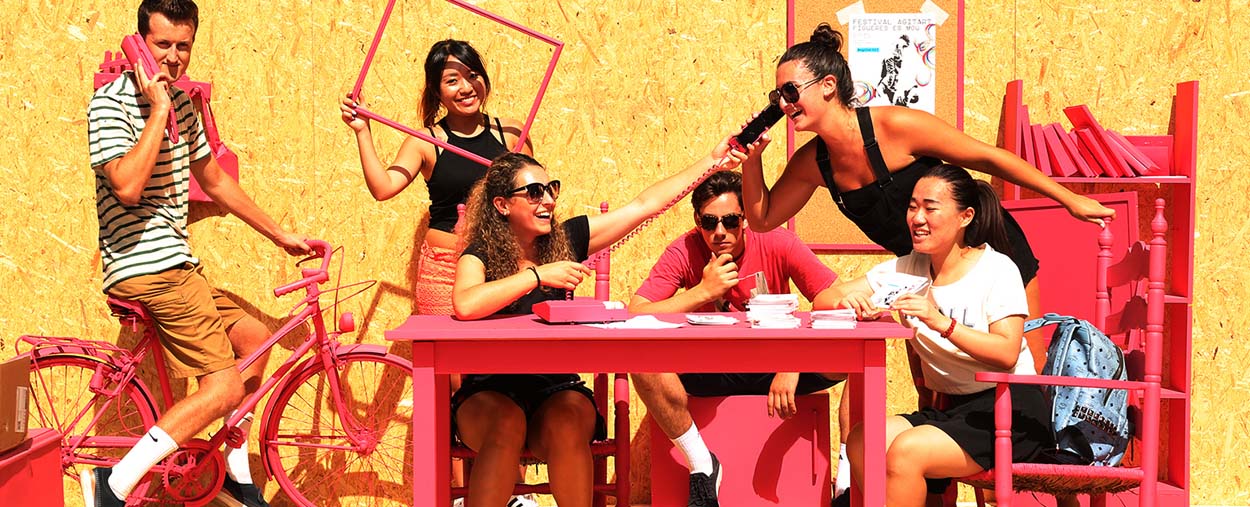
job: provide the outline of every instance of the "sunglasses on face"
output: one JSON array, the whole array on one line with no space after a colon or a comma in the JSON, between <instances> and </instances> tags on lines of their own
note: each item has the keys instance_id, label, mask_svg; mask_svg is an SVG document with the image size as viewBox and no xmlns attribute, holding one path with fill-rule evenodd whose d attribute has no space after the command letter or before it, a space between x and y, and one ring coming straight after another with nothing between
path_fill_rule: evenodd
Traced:
<instances>
[{"instance_id":1,"label":"sunglasses on face","mask_svg":"<svg viewBox=\"0 0 1250 507\"><path fill-rule=\"evenodd\" d=\"M817 77L805 83L798 85L793 81L785 83L779 87L769 92L768 97L770 103L774 105L778 105L780 100L784 98L788 103L794 103L798 101L803 90L822 79L822 77Z\"/></svg>"},{"instance_id":2,"label":"sunglasses on face","mask_svg":"<svg viewBox=\"0 0 1250 507\"><path fill-rule=\"evenodd\" d=\"M702 229L706 231L713 231L717 229L718 224L723 224L726 230L731 230L738 229L741 225L744 215L735 213L726 215L720 217L709 214L702 214L699 218L699 224Z\"/></svg>"},{"instance_id":3,"label":"sunglasses on face","mask_svg":"<svg viewBox=\"0 0 1250 507\"><path fill-rule=\"evenodd\" d=\"M544 193L549 193L554 201L558 198L561 184L559 180L553 180L548 183L531 183L513 189L508 192L509 195L515 195L525 191L525 196L530 203L536 204L542 201Z\"/></svg>"}]
</instances>

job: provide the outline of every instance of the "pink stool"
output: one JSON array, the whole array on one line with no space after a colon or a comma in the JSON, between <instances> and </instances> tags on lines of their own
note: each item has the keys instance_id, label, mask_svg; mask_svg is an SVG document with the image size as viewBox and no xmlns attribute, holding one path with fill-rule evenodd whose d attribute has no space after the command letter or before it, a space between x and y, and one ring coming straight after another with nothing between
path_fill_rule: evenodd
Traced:
<instances>
[{"instance_id":1,"label":"pink stool","mask_svg":"<svg viewBox=\"0 0 1250 507\"><path fill-rule=\"evenodd\" d=\"M721 463L724 474L719 496L722 504L737 507L824 507L830 504L831 490L830 447L830 413L828 392L797 396L798 415L788 420L767 417L766 396L689 397L689 410L705 442ZM689 472L682 455L652 420L651 458L652 507L684 507L688 504Z\"/></svg>"},{"instance_id":2,"label":"pink stool","mask_svg":"<svg viewBox=\"0 0 1250 507\"><path fill-rule=\"evenodd\" d=\"M0 497L5 505L29 507L60 507L64 505L62 477L60 463L60 435L51 429L31 428L26 441L10 450L0 454Z\"/></svg>"}]
</instances>

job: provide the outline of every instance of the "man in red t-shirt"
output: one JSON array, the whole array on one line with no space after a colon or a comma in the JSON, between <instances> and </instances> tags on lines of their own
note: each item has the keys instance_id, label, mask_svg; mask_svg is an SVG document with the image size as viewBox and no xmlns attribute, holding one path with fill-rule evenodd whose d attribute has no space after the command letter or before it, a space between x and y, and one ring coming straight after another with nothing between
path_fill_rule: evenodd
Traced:
<instances>
[{"instance_id":1,"label":"man in red t-shirt","mask_svg":"<svg viewBox=\"0 0 1250 507\"><path fill-rule=\"evenodd\" d=\"M741 175L732 171L717 171L691 192L697 227L678 238L668 246L630 302L630 313L663 313L743 311L754 293L789 293L791 280L816 309L833 307L832 293L828 291L837 277L796 235L783 227L761 234L746 228L741 199ZM720 479L720 464L704 444L686 406L687 396L768 395L768 413L785 419L796 414L794 395L821 391L844 379L844 375L790 372L774 374L686 374L664 373L631 374L635 389L660 427L686 457L691 473L689 506L718 505L717 492ZM756 273L762 271L767 288L755 287Z\"/></svg>"}]
</instances>

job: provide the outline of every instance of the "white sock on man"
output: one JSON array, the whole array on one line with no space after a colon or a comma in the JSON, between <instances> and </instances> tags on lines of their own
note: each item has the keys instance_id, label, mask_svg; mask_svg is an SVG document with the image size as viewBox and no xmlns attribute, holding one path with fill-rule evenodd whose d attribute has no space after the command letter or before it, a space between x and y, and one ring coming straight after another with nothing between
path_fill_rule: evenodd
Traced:
<instances>
[{"instance_id":1,"label":"white sock on man","mask_svg":"<svg viewBox=\"0 0 1250 507\"><path fill-rule=\"evenodd\" d=\"M711 454L700 435L696 425L692 423L687 431L672 441L677 448L682 451L687 461L691 474L702 473L710 475L713 471L713 464Z\"/></svg>"},{"instance_id":2,"label":"white sock on man","mask_svg":"<svg viewBox=\"0 0 1250 507\"><path fill-rule=\"evenodd\" d=\"M231 479L241 484L252 484L253 480L250 473L250 466L248 456L248 446L247 441L252 423L254 413L248 412L238 426L244 437L244 443L238 448L226 447L225 457L227 473ZM237 411L227 416L226 420L233 416Z\"/></svg>"},{"instance_id":3,"label":"white sock on man","mask_svg":"<svg viewBox=\"0 0 1250 507\"><path fill-rule=\"evenodd\" d=\"M840 495L850 487L851 475L849 468L849 461L847 456L845 443L840 445L839 462L835 483L834 494L835 498Z\"/></svg>"},{"instance_id":4,"label":"white sock on man","mask_svg":"<svg viewBox=\"0 0 1250 507\"><path fill-rule=\"evenodd\" d=\"M149 470L162 460L177 450L178 444L165 432L160 427L153 426L138 442L113 468L107 484L118 498L125 499Z\"/></svg>"}]
</instances>

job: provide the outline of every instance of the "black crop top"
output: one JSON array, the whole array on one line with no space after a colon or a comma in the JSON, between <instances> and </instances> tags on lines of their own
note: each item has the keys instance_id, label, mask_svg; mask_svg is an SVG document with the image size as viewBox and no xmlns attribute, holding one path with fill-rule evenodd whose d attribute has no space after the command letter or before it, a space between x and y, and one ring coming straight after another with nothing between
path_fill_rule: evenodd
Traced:
<instances>
[{"instance_id":1,"label":"black crop top","mask_svg":"<svg viewBox=\"0 0 1250 507\"><path fill-rule=\"evenodd\" d=\"M574 257L573 261L582 262L587 260L590 236L588 219L587 215L579 215L559 224L564 230ZM543 301L567 299L567 289L554 289L547 287L537 287L493 315L510 315L529 314L533 313L532 306ZM491 262L481 254L481 245L475 242L467 245L461 255L473 255L485 264Z\"/></svg>"},{"instance_id":2,"label":"black crop top","mask_svg":"<svg viewBox=\"0 0 1250 507\"><path fill-rule=\"evenodd\" d=\"M430 216L430 228L446 232L452 232L458 219L457 206L465 202L473 185L485 176L487 167L455 153L436 146L437 158L431 176L426 182L431 202L429 210ZM494 119L495 129L489 128L489 117L486 122L488 126L480 133L472 137L463 137L455 135L447 125L445 118L438 123L445 133L449 144L491 160L507 152L507 147L503 140L502 127L498 118Z\"/></svg>"},{"instance_id":3,"label":"black crop top","mask_svg":"<svg viewBox=\"0 0 1250 507\"><path fill-rule=\"evenodd\" d=\"M815 138L816 158L818 170L839 210L871 240L897 256L904 256L913 250L906 217L911 195L918 180L932 168L944 162L934 157L920 157L898 171L891 173L885 163L873 129L869 108L863 107L856 110L865 150L876 181L858 189L840 192L835 184L827 147L820 137ZM1036 276L1039 264L1030 247L1022 229L1010 214L1004 210L1005 228L1013 251L1004 253L1010 256L1021 272L1022 280L1026 284Z\"/></svg>"}]
</instances>

